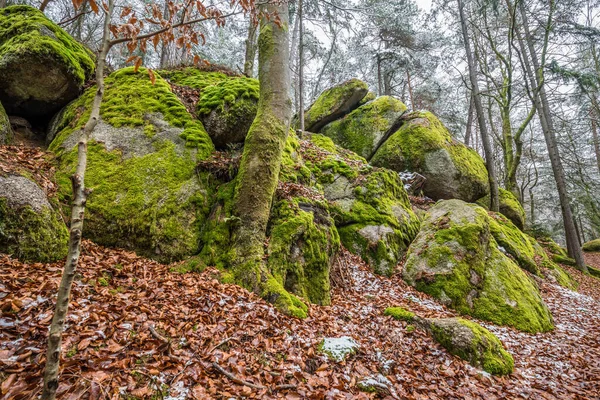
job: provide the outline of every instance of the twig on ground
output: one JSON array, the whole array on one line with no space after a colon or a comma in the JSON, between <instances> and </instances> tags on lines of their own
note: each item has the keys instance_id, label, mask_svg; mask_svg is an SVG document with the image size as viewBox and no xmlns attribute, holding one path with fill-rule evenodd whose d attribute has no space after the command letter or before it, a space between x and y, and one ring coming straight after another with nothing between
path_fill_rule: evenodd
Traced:
<instances>
[{"instance_id":1,"label":"twig on ground","mask_svg":"<svg viewBox=\"0 0 600 400\"><path fill-rule=\"evenodd\" d=\"M212 364L213 368L234 382L243 385L256 389L261 390L266 389L266 387L259 385L254 384L250 382L242 380L226 370L217 363L213 362Z\"/></svg>"}]
</instances>

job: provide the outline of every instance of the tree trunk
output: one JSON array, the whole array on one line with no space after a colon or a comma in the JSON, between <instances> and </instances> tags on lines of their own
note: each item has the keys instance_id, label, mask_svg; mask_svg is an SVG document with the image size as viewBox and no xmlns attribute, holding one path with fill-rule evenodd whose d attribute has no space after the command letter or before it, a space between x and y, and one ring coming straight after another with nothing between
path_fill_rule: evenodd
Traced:
<instances>
[{"instance_id":1,"label":"tree trunk","mask_svg":"<svg viewBox=\"0 0 600 400\"><path fill-rule=\"evenodd\" d=\"M484 149L486 164L488 170L490 189L490 210L497 212L499 211L499 197L498 188L493 157L493 151L488 132L483 108L481 100L476 68L471 48L464 8L462 0L457 0L459 9L461 27L468 64L470 81L472 88L472 94L479 125L482 142Z\"/></svg>"},{"instance_id":2,"label":"tree trunk","mask_svg":"<svg viewBox=\"0 0 600 400\"><path fill-rule=\"evenodd\" d=\"M406 73L407 77L407 81L409 97L411 106L411 111L417 110L414 101L414 97L412 85L410 70L407 68Z\"/></svg>"},{"instance_id":3,"label":"tree trunk","mask_svg":"<svg viewBox=\"0 0 600 400\"><path fill-rule=\"evenodd\" d=\"M598 131L598 121L600 118L600 108L597 101L592 97L593 108L593 112L590 113L591 127L592 132L594 149L598 170L600 173L600 139Z\"/></svg>"},{"instance_id":4,"label":"tree trunk","mask_svg":"<svg viewBox=\"0 0 600 400\"><path fill-rule=\"evenodd\" d=\"M278 182L283 150L289 129L291 114L291 103L288 90L290 83L289 66L288 19L288 3L264 4L260 7L270 15L277 14L281 21L281 28L272 21L262 20L258 43L259 65L260 97L257 115L246 138L243 154L237 178L234 211L239 220L233 231L232 246L232 268L236 280L245 287L260 294L269 274L263 261L266 230L273 198Z\"/></svg>"},{"instance_id":5,"label":"tree trunk","mask_svg":"<svg viewBox=\"0 0 600 400\"><path fill-rule=\"evenodd\" d=\"M51 0L43 0L39 8L40 11L44 12L47 6Z\"/></svg>"},{"instance_id":6,"label":"tree trunk","mask_svg":"<svg viewBox=\"0 0 600 400\"><path fill-rule=\"evenodd\" d=\"M107 14L105 15L102 45L97 61L96 70L96 78L97 90L94 98L90 117L82 129L80 140L78 144L78 161L75 173L71 178L73 191L73 201L70 225L69 250L58 291L55 312L51 324L48 339L48 343L42 400L51 400L55 398L58 385L58 379L62 336L69 305L71 289L79 259L86 201L88 192L85 188L84 181L87 162L87 145L88 139L100 119L100 111L104 90L104 72L106 56L109 50L110 17L113 10L113 1L109 0Z\"/></svg>"},{"instance_id":7,"label":"tree trunk","mask_svg":"<svg viewBox=\"0 0 600 400\"><path fill-rule=\"evenodd\" d=\"M583 271L587 272L581 248L579 244L569 197L567 190L566 178L559 151L548 100L545 89L543 65L539 61L533 38L529 30L527 15L522 1L519 6L524 34L524 44L519 40L522 49L524 66L533 90L533 98L543 131L559 196L568 251L570 257L574 259L578 268ZM528 59L533 65L534 72L529 64Z\"/></svg>"},{"instance_id":8,"label":"tree trunk","mask_svg":"<svg viewBox=\"0 0 600 400\"><path fill-rule=\"evenodd\" d=\"M3 8L7 6L7 0L0 0L0 8Z\"/></svg>"},{"instance_id":9,"label":"tree trunk","mask_svg":"<svg viewBox=\"0 0 600 400\"><path fill-rule=\"evenodd\" d=\"M464 141L465 145L470 146L471 139L472 135L472 128L474 113L474 104L472 95L470 96L469 97L469 103L468 116Z\"/></svg>"},{"instance_id":10,"label":"tree trunk","mask_svg":"<svg viewBox=\"0 0 600 400\"><path fill-rule=\"evenodd\" d=\"M245 44L245 51L244 74L248 77L253 77L254 71L254 65L256 54L256 39L257 25L250 19L248 30L248 35Z\"/></svg>"},{"instance_id":11,"label":"tree trunk","mask_svg":"<svg viewBox=\"0 0 600 400\"><path fill-rule=\"evenodd\" d=\"M381 58L380 54L377 54L377 65L378 85L378 95L381 96L383 95L383 78L382 73Z\"/></svg>"},{"instance_id":12,"label":"tree trunk","mask_svg":"<svg viewBox=\"0 0 600 400\"><path fill-rule=\"evenodd\" d=\"M298 75L299 107L299 119L300 125L299 127L302 132L305 130L304 101L304 43L303 10L303 0L299 0L298 18L299 20L299 46Z\"/></svg>"}]
</instances>

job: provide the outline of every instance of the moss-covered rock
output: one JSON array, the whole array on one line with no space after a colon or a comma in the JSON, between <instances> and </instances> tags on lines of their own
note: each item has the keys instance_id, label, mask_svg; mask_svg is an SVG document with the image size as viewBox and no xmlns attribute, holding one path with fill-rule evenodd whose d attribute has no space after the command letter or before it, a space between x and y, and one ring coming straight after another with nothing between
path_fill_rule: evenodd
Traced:
<instances>
[{"instance_id":1,"label":"moss-covered rock","mask_svg":"<svg viewBox=\"0 0 600 400\"><path fill-rule=\"evenodd\" d=\"M8 144L12 141L13 135L10 122L1 102L0 105L0 145L4 144Z\"/></svg>"},{"instance_id":2,"label":"moss-covered rock","mask_svg":"<svg viewBox=\"0 0 600 400\"><path fill-rule=\"evenodd\" d=\"M532 237L524 233L518 228L507 218L503 215L494 213L489 213L489 220L490 230L500 249L504 253L511 256L521 268L535 275L541 276L545 275L552 280L569 289L576 289L577 283L570 275L554 262L550 258L541 245Z\"/></svg>"},{"instance_id":3,"label":"moss-covered rock","mask_svg":"<svg viewBox=\"0 0 600 400\"><path fill-rule=\"evenodd\" d=\"M506 375L512 373L514 366L514 362L513 358L504 348L501 342L493 333L474 322L459 318L446 318L442 319L427 319L425 322L434 339L451 353L468 362L475 367L481 368L487 372L496 375Z\"/></svg>"},{"instance_id":4,"label":"moss-covered rock","mask_svg":"<svg viewBox=\"0 0 600 400\"><path fill-rule=\"evenodd\" d=\"M600 252L600 239L596 239L585 243L582 247L583 251L588 252Z\"/></svg>"},{"instance_id":5,"label":"moss-covered rock","mask_svg":"<svg viewBox=\"0 0 600 400\"><path fill-rule=\"evenodd\" d=\"M525 211L513 193L500 187L499 190L499 211L506 217L516 226L523 231L525 224L526 215ZM490 196L488 195L477 201L477 204L489 210L490 200Z\"/></svg>"},{"instance_id":6,"label":"moss-covered rock","mask_svg":"<svg viewBox=\"0 0 600 400\"><path fill-rule=\"evenodd\" d=\"M400 117L406 112L407 108L401 101L389 96L382 96L359 107L343 118L333 122L324 127L321 131L322 134L331 138L335 143L344 148L348 149L369 160L394 128L398 128L397 123Z\"/></svg>"},{"instance_id":7,"label":"moss-covered rock","mask_svg":"<svg viewBox=\"0 0 600 400\"><path fill-rule=\"evenodd\" d=\"M203 123L214 144L218 148L225 148L231 144L243 143L256 115L259 96L259 85L258 80L244 77L236 77L227 79L204 88L197 104L197 115Z\"/></svg>"},{"instance_id":8,"label":"moss-covered rock","mask_svg":"<svg viewBox=\"0 0 600 400\"><path fill-rule=\"evenodd\" d=\"M315 304L326 305L330 304L330 288L329 273L340 246L339 236L335 227L333 219L329 215L327 205L301 198L280 201L274 206L269 223L268 235L270 239L267 251L269 269L275 278L280 281L285 289L289 292L304 298Z\"/></svg>"},{"instance_id":9,"label":"moss-covered rock","mask_svg":"<svg viewBox=\"0 0 600 400\"><path fill-rule=\"evenodd\" d=\"M68 230L60 215L51 204L43 190L34 182L23 176L15 175L0 176L0 252L10 254L24 261L49 262L57 261L66 257L68 248Z\"/></svg>"},{"instance_id":10,"label":"moss-covered rock","mask_svg":"<svg viewBox=\"0 0 600 400\"><path fill-rule=\"evenodd\" d=\"M434 199L459 199L469 202L473 202L489 193L488 175L483 159L472 149L453 139L448 131L438 119L431 112L414 112L403 116L404 123L397 132L393 133L377 151L370 161L372 165L391 169L398 172L410 171L419 173L427 179L423 188L424 194Z\"/></svg>"},{"instance_id":11,"label":"moss-covered rock","mask_svg":"<svg viewBox=\"0 0 600 400\"><path fill-rule=\"evenodd\" d=\"M228 79L233 76L238 76L234 74L226 73L223 71L214 71L196 68L197 67L186 67L184 68L166 70L159 70L158 72L160 76L172 83L182 86L185 86L202 91L205 88L219 83Z\"/></svg>"},{"instance_id":12,"label":"moss-covered rock","mask_svg":"<svg viewBox=\"0 0 600 400\"><path fill-rule=\"evenodd\" d=\"M543 301L536 285L513 261L499 250L498 245L491 232L489 216L483 208L457 200L441 201L430 209L422 225L421 230L409 249L402 277L411 285L424 292L429 294L462 313L503 325L509 325L526 332L534 333L553 329L552 316Z\"/></svg>"},{"instance_id":13,"label":"moss-covered rock","mask_svg":"<svg viewBox=\"0 0 600 400\"><path fill-rule=\"evenodd\" d=\"M305 114L305 131L318 133L326 125L342 117L358 107L361 101L368 94L368 84L357 79L351 79L324 91L310 107Z\"/></svg>"},{"instance_id":14,"label":"moss-covered rock","mask_svg":"<svg viewBox=\"0 0 600 400\"><path fill-rule=\"evenodd\" d=\"M322 189L324 197L328 200L331 214L334 219L342 242L347 249L363 258L378 273L388 275L392 274L397 263L403 256L408 246L417 233L419 226L419 220L412 211L408 197L398 174L386 169L372 168L360 157L335 145L330 138L320 135L314 134L302 148L301 154L304 161L303 167L308 170L308 176L300 179L314 179L316 183L309 183Z\"/></svg>"},{"instance_id":15,"label":"moss-covered rock","mask_svg":"<svg viewBox=\"0 0 600 400\"><path fill-rule=\"evenodd\" d=\"M385 309L384 314L393 317L394 319L403 321L407 322L411 322L416 319L415 318L415 314L412 312L401 307L389 307Z\"/></svg>"},{"instance_id":16,"label":"moss-covered rock","mask_svg":"<svg viewBox=\"0 0 600 400\"><path fill-rule=\"evenodd\" d=\"M30 6L18 5L0 9L0 82L0 98L9 114L37 118L48 118L77 96L86 80L90 77L94 69L94 62L92 53L76 41L58 26L44 16L42 12Z\"/></svg>"},{"instance_id":17,"label":"moss-covered rock","mask_svg":"<svg viewBox=\"0 0 600 400\"><path fill-rule=\"evenodd\" d=\"M137 74L129 67L110 75L106 80L105 96L101 108L101 120L92 135L88 148L88 166L86 174L86 186L93 189L87 203L84 236L106 246L116 246L133 250L143 255L163 261L177 260L197 252L201 225L209 211L210 188L195 173L196 162L208 157L213 150L213 146L201 123L193 118L170 89L169 85L158 76L154 86L143 68ZM95 88L89 88L82 97L68 106L62 113L61 119L55 123L56 135L49 148L58 155L59 165L57 177L61 202L68 207L71 196L70 176L74 171L77 160L77 145L80 129L88 119Z\"/></svg>"}]
</instances>

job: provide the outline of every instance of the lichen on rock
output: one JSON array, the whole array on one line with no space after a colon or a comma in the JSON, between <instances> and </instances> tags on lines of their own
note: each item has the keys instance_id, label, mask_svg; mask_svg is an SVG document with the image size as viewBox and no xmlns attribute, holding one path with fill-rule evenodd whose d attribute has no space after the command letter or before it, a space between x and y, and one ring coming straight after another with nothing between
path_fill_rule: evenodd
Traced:
<instances>
[{"instance_id":1,"label":"lichen on rock","mask_svg":"<svg viewBox=\"0 0 600 400\"><path fill-rule=\"evenodd\" d=\"M123 247L162 261L178 260L197 252L200 228L208 212L208 187L197 178L195 171L196 162L209 156L213 150L212 144L201 123L191 116L164 80L158 77L154 86L143 68L137 73L131 68L125 68L110 75L106 80L105 96L101 108L101 121L91 136L88 148L88 168L86 172L86 186L93 189L87 203L84 235L102 245ZM77 142L81 127L88 120L95 88L92 87L62 112L61 120L54 123L56 135L49 148L58 155L59 165L57 176L60 200L67 208L71 197L70 177L77 162Z\"/></svg>"},{"instance_id":2,"label":"lichen on rock","mask_svg":"<svg viewBox=\"0 0 600 400\"><path fill-rule=\"evenodd\" d=\"M354 152L368 160L372 157L375 152L395 127L400 117L406 112L407 108L401 101L389 96L382 96L359 107L346 116L327 125L321 131L322 134L329 137L338 145Z\"/></svg>"},{"instance_id":3,"label":"lichen on rock","mask_svg":"<svg viewBox=\"0 0 600 400\"><path fill-rule=\"evenodd\" d=\"M409 249L402 277L411 285L462 313L503 325L509 325L523 331L532 333L553 330L552 316L543 301L536 285L511 259L500 251L498 245L491 232L489 218L486 211L480 207L457 200L449 200L440 202L430 209L419 233Z\"/></svg>"},{"instance_id":4,"label":"lichen on rock","mask_svg":"<svg viewBox=\"0 0 600 400\"><path fill-rule=\"evenodd\" d=\"M351 79L324 91L310 107L305 114L305 131L318 133L325 125L342 117L358 107L361 101L368 94L368 84L357 79Z\"/></svg>"},{"instance_id":5,"label":"lichen on rock","mask_svg":"<svg viewBox=\"0 0 600 400\"><path fill-rule=\"evenodd\" d=\"M18 175L10 175L4 176L0 174L0 252L10 254L24 261L47 262L54 262L62 259L67 256L68 230L60 215L55 209L42 189L34 182L24 176Z\"/></svg>"},{"instance_id":6,"label":"lichen on rock","mask_svg":"<svg viewBox=\"0 0 600 400\"><path fill-rule=\"evenodd\" d=\"M66 104L78 95L84 83L92 74L95 66L92 53L74 39L37 9L26 5L17 5L0 9L0 84L0 98L9 114L30 117L48 118Z\"/></svg>"},{"instance_id":7,"label":"lichen on rock","mask_svg":"<svg viewBox=\"0 0 600 400\"><path fill-rule=\"evenodd\" d=\"M419 173L427 179L423 188L424 194L436 200L443 199L459 199L469 202L473 202L489 193L489 187L487 171L483 159L474 150L455 140L439 120L431 112L413 112L402 117L404 122L397 132L393 133L380 147L370 161L372 165L391 169L398 172L410 171Z\"/></svg>"},{"instance_id":8,"label":"lichen on rock","mask_svg":"<svg viewBox=\"0 0 600 400\"><path fill-rule=\"evenodd\" d=\"M494 375L506 375L512 373L514 366L514 360L510 353L507 352L498 338L492 333L478 324L474 322L460 318L444 318L442 319L426 319L425 323L433 338L451 353L467 361L472 365Z\"/></svg>"}]
</instances>

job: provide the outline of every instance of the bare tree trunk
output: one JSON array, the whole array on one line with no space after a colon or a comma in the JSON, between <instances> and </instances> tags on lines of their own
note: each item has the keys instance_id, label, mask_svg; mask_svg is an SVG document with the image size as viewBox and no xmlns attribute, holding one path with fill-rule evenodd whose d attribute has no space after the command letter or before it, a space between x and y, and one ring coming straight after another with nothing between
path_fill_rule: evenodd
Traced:
<instances>
[{"instance_id":1,"label":"bare tree trunk","mask_svg":"<svg viewBox=\"0 0 600 400\"><path fill-rule=\"evenodd\" d=\"M248 77L253 77L254 71L254 65L256 54L256 41L257 25L250 18L248 30L248 35L245 44L245 51L244 74Z\"/></svg>"},{"instance_id":2,"label":"bare tree trunk","mask_svg":"<svg viewBox=\"0 0 600 400\"><path fill-rule=\"evenodd\" d=\"M97 90L94 98L90 117L82 129L81 135L78 145L78 161L75 173L71 178L73 191L73 201L70 227L69 250L58 291L55 311L50 328L48 343L42 400L54 400L57 391L62 337L69 305L71 289L79 259L86 201L88 192L85 188L84 181L87 162L87 145L88 139L100 119L100 108L104 92L104 72L106 56L110 48L109 39L111 17L113 9L113 0L108 0L108 10L105 16L102 46L97 60L96 71L96 78Z\"/></svg>"},{"instance_id":3,"label":"bare tree trunk","mask_svg":"<svg viewBox=\"0 0 600 400\"><path fill-rule=\"evenodd\" d=\"M470 146L470 143L472 135L472 129L474 113L474 104L473 97L471 94L469 101L469 105L467 122L464 142L466 146Z\"/></svg>"},{"instance_id":4,"label":"bare tree trunk","mask_svg":"<svg viewBox=\"0 0 600 400\"><path fill-rule=\"evenodd\" d=\"M591 127L593 138L593 142L595 153L598 170L600 173L600 139L598 131L598 121L600 118L600 108L597 102L593 96L592 100L593 106L593 112L590 113Z\"/></svg>"},{"instance_id":5,"label":"bare tree trunk","mask_svg":"<svg viewBox=\"0 0 600 400\"><path fill-rule=\"evenodd\" d=\"M378 84L378 95L381 96L383 95L383 78L382 73L381 58L380 54L377 54L377 64Z\"/></svg>"},{"instance_id":6,"label":"bare tree trunk","mask_svg":"<svg viewBox=\"0 0 600 400\"><path fill-rule=\"evenodd\" d=\"M258 43L259 65L260 95L257 115L247 136L237 179L234 212L239 219L233 231L232 248L232 264L234 276L239 283L259 294L263 292L265 282L270 275L263 261L266 230L273 198L278 182L283 150L289 130L291 114L291 103L288 90L290 84L288 26L288 2L274 4L265 3L260 7L271 15L276 13L281 21L281 27L272 21L262 20Z\"/></svg>"},{"instance_id":7,"label":"bare tree trunk","mask_svg":"<svg viewBox=\"0 0 600 400\"><path fill-rule=\"evenodd\" d=\"M499 195L494 162L493 157L493 151L488 132L483 108L481 100L476 68L471 48L469 36L467 28L467 23L464 11L464 6L461 0L457 0L458 4L461 23L461 27L468 64L470 80L472 88L472 95L478 120L482 142L484 149L486 162L486 166L488 170L490 189L490 210L497 212L499 211Z\"/></svg>"},{"instance_id":8,"label":"bare tree trunk","mask_svg":"<svg viewBox=\"0 0 600 400\"><path fill-rule=\"evenodd\" d=\"M533 38L529 30L527 16L524 6L521 1L519 6L524 34L525 44L521 42L525 71L529 78L533 92L533 99L542 127L559 196L567 245L569 256L575 260L578 268L583 271L587 272L581 248L579 245L567 188L566 179L559 151L548 100L545 89L543 57L540 63ZM546 26L546 43L550 27ZM552 13L554 5L551 0L550 8ZM534 72L529 64L528 58L533 65ZM530 53L528 57L526 50Z\"/></svg>"},{"instance_id":9,"label":"bare tree trunk","mask_svg":"<svg viewBox=\"0 0 600 400\"><path fill-rule=\"evenodd\" d=\"M161 69L169 67L169 62L170 44L165 41L162 41L161 48L161 54L159 66ZM165 0L164 4L163 13L163 18L167 19L169 11L168 2L169 1Z\"/></svg>"},{"instance_id":10,"label":"bare tree trunk","mask_svg":"<svg viewBox=\"0 0 600 400\"><path fill-rule=\"evenodd\" d=\"M298 18L299 20L299 50L298 71L298 75L299 105L299 119L300 125L299 127L302 132L305 130L304 101L304 43L303 4L303 0L299 0Z\"/></svg>"},{"instance_id":11,"label":"bare tree trunk","mask_svg":"<svg viewBox=\"0 0 600 400\"><path fill-rule=\"evenodd\" d=\"M3 8L7 6L7 0L0 0L0 8Z\"/></svg>"},{"instance_id":12,"label":"bare tree trunk","mask_svg":"<svg viewBox=\"0 0 600 400\"><path fill-rule=\"evenodd\" d=\"M411 78L410 71L407 67L406 73L407 77L407 81L409 97L411 105L411 109L412 111L416 110L416 107L414 101L414 96L413 91Z\"/></svg>"}]
</instances>

